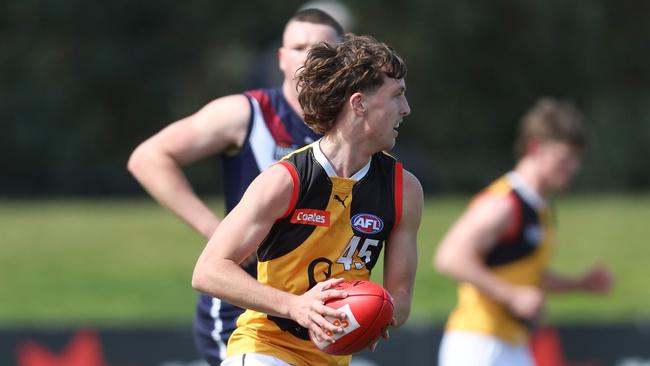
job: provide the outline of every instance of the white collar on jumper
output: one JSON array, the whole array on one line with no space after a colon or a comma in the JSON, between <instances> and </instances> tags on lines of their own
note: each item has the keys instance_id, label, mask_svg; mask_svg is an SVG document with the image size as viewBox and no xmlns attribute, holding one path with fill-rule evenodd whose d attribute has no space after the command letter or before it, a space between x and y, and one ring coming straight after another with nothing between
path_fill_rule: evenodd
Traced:
<instances>
[{"instance_id":1,"label":"white collar on jumper","mask_svg":"<svg viewBox=\"0 0 650 366\"><path fill-rule=\"evenodd\" d=\"M329 177L338 177L333 167L329 161L320 148L319 141L320 143L320 139L311 144L312 146L315 158L317 161L323 168ZM372 159L372 157L363 167L349 178L347 179L358 181L362 179L368 173Z\"/></svg>"},{"instance_id":2,"label":"white collar on jumper","mask_svg":"<svg viewBox=\"0 0 650 366\"><path fill-rule=\"evenodd\" d=\"M533 207L537 209L543 208L546 204L544 198L524 181L520 174L519 174L514 171L510 171L512 172L507 173L507 178L513 188L517 190L521 195L524 200Z\"/></svg>"}]
</instances>

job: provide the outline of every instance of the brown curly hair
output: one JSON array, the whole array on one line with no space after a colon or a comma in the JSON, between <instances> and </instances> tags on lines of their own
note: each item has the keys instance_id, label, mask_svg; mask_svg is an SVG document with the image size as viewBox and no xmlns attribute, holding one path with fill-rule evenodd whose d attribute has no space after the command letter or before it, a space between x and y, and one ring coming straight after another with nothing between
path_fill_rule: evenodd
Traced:
<instances>
[{"instance_id":1,"label":"brown curly hair","mask_svg":"<svg viewBox=\"0 0 650 366\"><path fill-rule=\"evenodd\" d=\"M299 101L302 108L305 123L315 132L324 133L330 130L348 98L356 92L373 93L383 84L384 76L400 80L406 76L407 69L403 60L392 48L370 36L359 36L352 34L347 34L341 43L335 44L322 43L311 48L309 52L304 66L300 69L298 77Z\"/></svg>"}]
</instances>

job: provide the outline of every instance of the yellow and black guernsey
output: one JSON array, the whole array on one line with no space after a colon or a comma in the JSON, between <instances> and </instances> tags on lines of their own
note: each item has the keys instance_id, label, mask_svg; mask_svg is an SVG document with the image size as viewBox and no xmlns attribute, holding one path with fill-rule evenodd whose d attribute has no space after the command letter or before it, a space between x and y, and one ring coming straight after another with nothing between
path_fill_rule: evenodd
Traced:
<instances>
[{"instance_id":1,"label":"yellow and black guernsey","mask_svg":"<svg viewBox=\"0 0 650 366\"><path fill-rule=\"evenodd\" d=\"M284 165L293 176L294 186L291 205L284 216L276 222L257 250L258 261L258 281L281 290L297 294L303 294L318 283L330 278L344 278L349 280L368 279L392 230L398 223L401 215L402 197L402 165L389 155L384 153L374 154L366 165L350 178L337 177L334 170L320 149L318 141L283 158L278 164ZM238 327L229 339L228 356L251 352L266 354L276 357L296 366L339 365L349 365L350 356L335 356L324 353L311 343L307 330L292 320L270 316L259 312L248 310L238 319Z\"/></svg>"},{"instance_id":2,"label":"yellow and black guernsey","mask_svg":"<svg viewBox=\"0 0 650 366\"><path fill-rule=\"evenodd\" d=\"M510 172L493 183L477 195L476 200L486 194L502 196L512 200L514 214L506 232L498 242L484 258L484 262L493 273L506 282L519 285L541 286L542 277L548 263L554 242L554 225L549 205L514 172ZM509 312L505 306L491 298L469 283L460 283L458 291L458 304L449 317L446 328L449 331L470 331L495 336L509 343L520 344L527 341L532 324L517 318Z\"/></svg>"}]
</instances>

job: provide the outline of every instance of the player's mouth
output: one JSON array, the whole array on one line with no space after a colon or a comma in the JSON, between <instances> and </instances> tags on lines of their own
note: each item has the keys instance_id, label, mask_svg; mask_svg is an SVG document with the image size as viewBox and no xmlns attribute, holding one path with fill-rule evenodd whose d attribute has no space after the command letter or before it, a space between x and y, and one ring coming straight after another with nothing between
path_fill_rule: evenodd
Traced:
<instances>
[{"instance_id":1,"label":"player's mouth","mask_svg":"<svg viewBox=\"0 0 650 366\"><path fill-rule=\"evenodd\" d=\"M402 120L398 120L400 121L397 121L396 125L395 123L393 128L396 132L397 131L399 127L402 122Z\"/></svg>"}]
</instances>

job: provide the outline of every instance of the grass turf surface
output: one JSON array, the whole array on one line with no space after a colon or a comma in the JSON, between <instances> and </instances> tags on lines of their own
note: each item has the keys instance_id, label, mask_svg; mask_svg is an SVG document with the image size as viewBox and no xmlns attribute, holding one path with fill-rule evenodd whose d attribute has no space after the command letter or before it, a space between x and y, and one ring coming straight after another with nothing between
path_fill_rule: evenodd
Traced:
<instances>
[{"instance_id":1,"label":"grass turf surface","mask_svg":"<svg viewBox=\"0 0 650 366\"><path fill-rule=\"evenodd\" d=\"M191 272L205 241L168 212L147 198L116 200L2 200L0 206L0 326L148 326L189 324L193 318L195 294L190 285ZM646 244L650 234L650 195L604 194L562 196L556 200L559 227L557 248L551 267L561 273L577 274L594 262L606 263L615 275L616 285L612 294L603 298L586 295L562 295L549 299L547 314L552 322L592 322L631 321L650 318L650 295L645 284L650 275L650 246ZM467 203L467 196L433 196L427 198L419 238L419 264L410 324L440 324L455 301L455 287L453 283L434 272L430 264L431 257L440 238ZM220 212L220 200L211 200L211 207ZM373 274L373 280L381 281L381 270Z\"/></svg>"}]
</instances>

